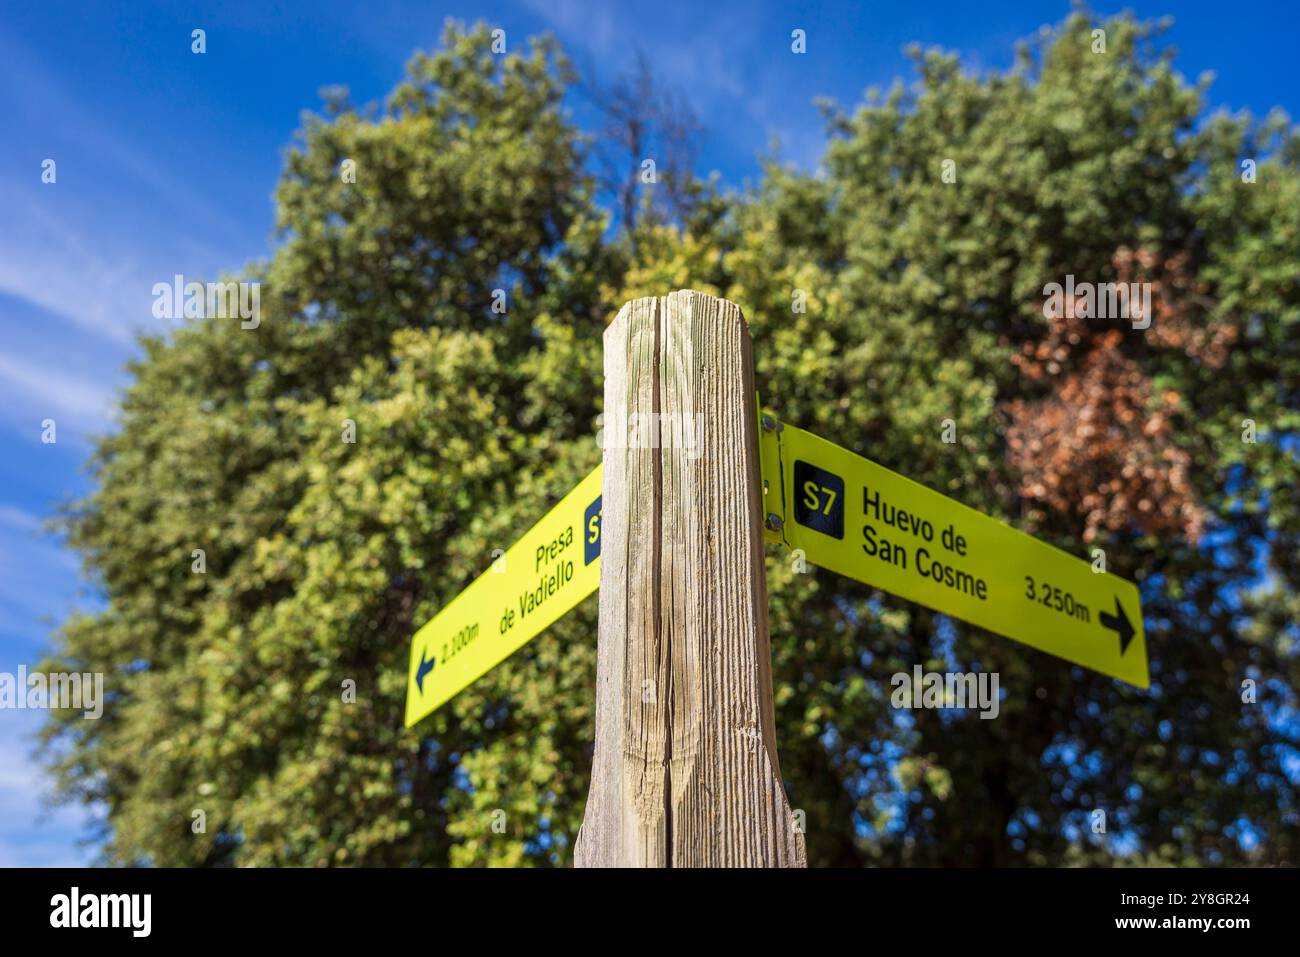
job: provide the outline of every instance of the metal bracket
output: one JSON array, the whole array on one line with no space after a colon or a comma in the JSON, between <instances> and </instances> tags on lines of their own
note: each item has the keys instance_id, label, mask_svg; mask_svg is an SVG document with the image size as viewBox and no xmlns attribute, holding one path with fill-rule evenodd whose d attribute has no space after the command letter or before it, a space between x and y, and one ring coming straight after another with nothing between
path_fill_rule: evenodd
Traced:
<instances>
[{"instance_id":1,"label":"metal bracket","mask_svg":"<svg viewBox=\"0 0 1300 957\"><path fill-rule=\"evenodd\" d=\"M763 410L761 400L756 393L756 404L758 409L761 501L764 517L764 537L768 543L789 545L785 536L786 512L781 457L781 437L784 427L777 414L769 410Z\"/></svg>"}]
</instances>

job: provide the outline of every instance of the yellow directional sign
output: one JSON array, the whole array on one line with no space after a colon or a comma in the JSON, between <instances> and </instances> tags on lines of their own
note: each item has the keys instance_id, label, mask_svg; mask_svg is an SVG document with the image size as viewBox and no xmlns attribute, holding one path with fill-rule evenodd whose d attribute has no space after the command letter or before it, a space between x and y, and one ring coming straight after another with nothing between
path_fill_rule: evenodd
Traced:
<instances>
[{"instance_id":1,"label":"yellow directional sign","mask_svg":"<svg viewBox=\"0 0 1300 957\"><path fill-rule=\"evenodd\" d=\"M765 506L771 525L791 548L802 549L808 561L1144 689L1150 685L1138 590L1134 584L1109 573L1094 572L1092 565L838 446L767 416L761 442Z\"/></svg>"},{"instance_id":2,"label":"yellow directional sign","mask_svg":"<svg viewBox=\"0 0 1300 957\"><path fill-rule=\"evenodd\" d=\"M483 573L416 633L411 644L405 723L412 726L529 641L598 588L600 575L600 533L602 470L600 465Z\"/></svg>"}]
</instances>

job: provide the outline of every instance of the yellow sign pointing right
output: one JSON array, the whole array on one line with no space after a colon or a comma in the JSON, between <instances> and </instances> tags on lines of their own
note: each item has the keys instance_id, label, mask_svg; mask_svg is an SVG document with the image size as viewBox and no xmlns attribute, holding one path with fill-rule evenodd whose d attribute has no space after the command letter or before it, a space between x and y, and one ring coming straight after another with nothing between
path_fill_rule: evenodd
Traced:
<instances>
[{"instance_id":1,"label":"yellow sign pointing right","mask_svg":"<svg viewBox=\"0 0 1300 957\"><path fill-rule=\"evenodd\" d=\"M1144 689L1150 685L1138 587L1110 573L1096 573L1087 562L803 430L783 425L763 430L762 455L766 510L779 520L780 536L792 548L803 549L808 561Z\"/></svg>"}]
</instances>

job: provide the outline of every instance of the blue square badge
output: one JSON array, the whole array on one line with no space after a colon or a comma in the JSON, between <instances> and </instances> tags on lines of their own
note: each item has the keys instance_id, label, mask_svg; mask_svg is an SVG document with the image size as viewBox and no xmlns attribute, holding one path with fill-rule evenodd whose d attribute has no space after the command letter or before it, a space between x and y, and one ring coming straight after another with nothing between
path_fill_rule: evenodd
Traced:
<instances>
[{"instance_id":1,"label":"blue square badge","mask_svg":"<svg viewBox=\"0 0 1300 957\"><path fill-rule=\"evenodd\" d=\"M794 465L795 504L794 513L796 522L804 526L836 539L844 539L844 482L842 477L804 461L798 460Z\"/></svg>"},{"instance_id":2,"label":"blue square badge","mask_svg":"<svg viewBox=\"0 0 1300 957\"><path fill-rule=\"evenodd\" d=\"M589 565L600 556L600 527L602 503L603 496L599 496L585 509L584 520L584 565Z\"/></svg>"}]
</instances>

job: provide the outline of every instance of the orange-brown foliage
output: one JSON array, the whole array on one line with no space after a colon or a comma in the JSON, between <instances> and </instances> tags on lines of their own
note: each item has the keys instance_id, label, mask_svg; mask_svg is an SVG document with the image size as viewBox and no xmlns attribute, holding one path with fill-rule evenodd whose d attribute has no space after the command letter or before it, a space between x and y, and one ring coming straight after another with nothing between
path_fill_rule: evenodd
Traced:
<instances>
[{"instance_id":1,"label":"orange-brown foliage","mask_svg":"<svg viewBox=\"0 0 1300 957\"><path fill-rule=\"evenodd\" d=\"M1152 324L1144 331L1092 326L1068 308L1042 341L1027 343L1013 361L1032 381L1050 384L1052 392L1041 400L1009 402L1008 454L1021 479L1021 495L1044 508L1079 515L1084 523L1084 539L1092 542L1102 530L1117 531L1131 526L1148 533L1176 533L1195 543L1204 529L1205 511L1197 502L1190 479L1191 457L1175 444L1173 432L1180 396L1171 390L1155 397L1150 379L1123 350L1126 336L1146 335L1149 345L1176 349L1214 368L1222 365L1237 331L1230 323L1195 324L1194 317L1211 304L1189 270L1189 258L1181 253L1162 260L1151 251L1120 248L1112 258L1119 282L1146 281L1152 284Z\"/></svg>"}]
</instances>

